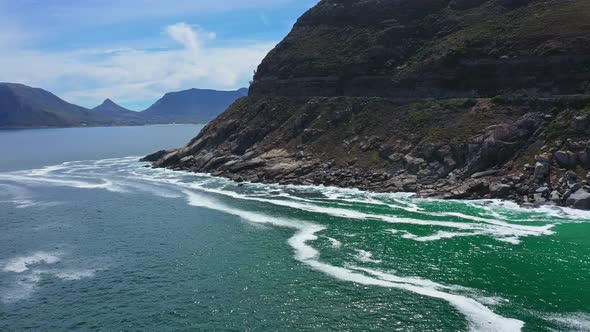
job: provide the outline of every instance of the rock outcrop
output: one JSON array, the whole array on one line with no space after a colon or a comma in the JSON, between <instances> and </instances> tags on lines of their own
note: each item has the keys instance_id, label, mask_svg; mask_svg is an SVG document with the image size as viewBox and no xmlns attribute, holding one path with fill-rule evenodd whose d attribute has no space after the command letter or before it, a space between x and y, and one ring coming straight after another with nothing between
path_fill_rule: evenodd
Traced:
<instances>
[{"instance_id":1,"label":"rock outcrop","mask_svg":"<svg viewBox=\"0 0 590 332\"><path fill-rule=\"evenodd\" d=\"M590 24L590 5L587 1L411 0L384 1L323 0L300 19L289 36L274 49L260 65L248 97L239 100L207 126L185 147L160 153L150 158L154 166L208 173L241 181L334 185L384 192L415 192L421 195L456 199L499 198L536 204L552 202L585 209L590 188L586 175L590 167L590 85Z\"/></svg>"}]
</instances>

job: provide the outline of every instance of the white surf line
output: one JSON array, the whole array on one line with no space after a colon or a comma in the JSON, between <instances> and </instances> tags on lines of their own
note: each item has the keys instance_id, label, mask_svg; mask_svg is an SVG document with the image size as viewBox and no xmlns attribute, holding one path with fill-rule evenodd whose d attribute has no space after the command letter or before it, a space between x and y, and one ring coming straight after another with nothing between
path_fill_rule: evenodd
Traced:
<instances>
[{"instance_id":1,"label":"white surf line","mask_svg":"<svg viewBox=\"0 0 590 332\"><path fill-rule=\"evenodd\" d=\"M521 237L551 235L555 233L551 230L556 224L550 224L543 226L530 226L516 225L499 221L457 213L423 213L423 215L430 216L451 216L483 223L486 225L479 224L444 221L436 221L369 214L361 212L338 208L326 207L283 200L270 199L257 197L252 197L234 192L225 190L204 187L203 185L192 183L181 183L180 181L179 185L189 188L207 192L226 196L237 199L261 202L311 212L325 214L337 217L361 220L380 220L389 223L410 224L424 226L433 226L476 231L472 235L480 235L485 234L502 241L517 244L513 239Z\"/></svg>"},{"instance_id":2,"label":"white surf line","mask_svg":"<svg viewBox=\"0 0 590 332\"><path fill-rule=\"evenodd\" d=\"M551 224L543 226L533 226L513 224L505 222L492 219L474 216L468 215L462 213L452 212L433 212L428 215L435 216L439 216L443 217L450 216L468 220L490 224L519 230L524 231L539 232L537 231L546 232L544 235L550 235L555 234L549 230L555 226L555 224Z\"/></svg>"},{"instance_id":3,"label":"white surf line","mask_svg":"<svg viewBox=\"0 0 590 332\"><path fill-rule=\"evenodd\" d=\"M65 167L63 164L61 165L47 166L40 169L30 170L28 173L33 176L44 176L57 171L65 169Z\"/></svg>"},{"instance_id":4,"label":"white surf line","mask_svg":"<svg viewBox=\"0 0 590 332\"><path fill-rule=\"evenodd\" d=\"M157 171L159 177L155 177L151 169L143 174L133 170L138 166L134 158L125 158L88 162L93 165L104 164L106 168L117 166L127 166L123 169L146 181L191 188L239 199L262 202L316 213L320 213L343 218L362 220L379 220L391 223L401 223L425 226L431 226L452 228L464 230L474 230L477 235L486 234L499 240L515 244L519 242L519 237L549 235L554 234L551 230L556 224L550 224L543 226L531 226L517 225L491 219L450 212L417 212L428 217L432 216L439 217L453 217L496 226L492 227L470 223L438 221L405 218L383 215L369 214L347 209L328 207L282 200L273 199L241 194L231 191L205 187L215 181L214 177L206 176L212 180L199 183L183 183L177 175L181 174L193 177L198 175L186 172ZM95 184L72 180L47 179L35 177L38 181L52 182L56 184L90 189L101 188L113 191L125 191L119 186L115 186L111 181L100 184ZM336 190L343 190L345 194L350 192L355 194L362 193L356 190L330 188L334 199L343 195ZM62 170L67 167L59 165L53 168ZM370 201L362 200L363 205L375 200L370 197ZM84 163L79 163L77 167L85 167ZM265 184L262 188L272 188ZM293 196L283 192L284 196ZM436 233L431 238L437 238ZM96 174L97 177L105 174ZM279 186L276 190L282 190ZM313 186L311 190L317 190ZM110 170L116 172L121 170ZM356 202L356 199L349 199Z\"/></svg>"},{"instance_id":5,"label":"white surf line","mask_svg":"<svg viewBox=\"0 0 590 332\"><path fill-rule=\"evenodd\" d=\"M543 226L523 226L477 217L454 213L442 213L437 216L451 216L484 223L480 224L457 222L435 221L370 214L338 208L317 206L317 205L273 199L248 196L231 191L205 187L203 183L188 183L180 181L177 177L173 178L168 177L164 179L146 175L141 176L145 181L160 182L177 185L188 188L221 195L237 199L261 202L316 213L320 213L343 218L361 220L380 220L389 223L411 224L413 225L442 227L473 231L479 235L485 234L498 240L518 245L520 237L550 235L554 233L550 230L556 224L551 224ZM427 216L433 216L429 213L420 213Z\"/></svg>"},{"instance_id":6,"label":"white surf line","mask_svg":"<svg viewBox=\"0 0 590 332\"><path fill-rule=\"evenodd\" d=\"M390 223L399 223L426 226L433 226L475 231L486 234L499 240L511 243L518 243L519 237L549 235L554 233L550 229L556 225L552 224L544 226L528 226L514 225L509 223L456 213L434 213L418 212L427 216L452 216L463 219L484 223L489 225L480 225L471 223L424 220L382 215L369 214L347 209L320 206L289 201L249 196L230 191L205 187L205 183L186 183L181 181L177 174L196 176L192 173L184 172L166 172L157 171L158 175L165 177L154 177L155 174L142 174L131 171L136 176L148 182L165 183L227 196L238 199L262 202L316 213L320 213L343 218L362 220L379 220ZM71 186L79 188L95 189L100 188L120 192L124 190L110 181L100 184L96 184L79 181L63 179L61 180L36 177L32 179L26 177L11 175L3 175L16 179L47 182L59 185ZM110 167L114 164L119 166L124 165L129 166L131 158L113 159L106 161L98 161L90 162L94 165L102 163ZM134 160L131 165L137 165ZM351 191L344 188L344 192ZM65 168L61 164L60 169ZM355 194L359 191L353 190Z\"/></svg>"},{"instance_id":7,"label":"white surf line","mask_svg":"<svg viewBox=\"0 0 590 332\"><path fill-rule=\"evenodd\" d=\"M361 199L357 198L346 198L342 197L338 199L339 195L330 196L326 196L318 198L311 198L311 199L299 197L288 193L280 193L279 196L314 204L321 203L335 203L342 206L352 206L353 204L371 206L381 206L396 210L404 210L410 212L417 212L423 209L416 206L409 206L393 204L384 202L376 199L370 198Z\"/></svg>"},{"instance_id":8,"label":"white surf line","mask_svg":"<svg viewBox=\"0 0 590 332\"><path fill-rule=\"evenodd\" d=\"M8 184L0 183L0 189L3 188L5 189L0 190L0 198L4 197L7 199L0 200L0 203L9 203L20 209L33 207L44 208L55 206L62 204L59 202L52 202L33 200L32 196L29 191L22 187L17 186Z\"/></svg>"},{"instance_id":9,"label":"white surf line","mask_svg":"<svg viewBox=\"0 0 590 332\"><path fill-rule=\"evenodd\" d=\"M36 176L32 177L10 174L0 174L0 180L15 182L20 182L38 184L48 184L58 186L62 186L79 188L84 189L105 189L111 191L121 191L122 189L113 184L111 181L107 180L102 183L94 183L86 182L64 178L49 178Z\"/></svg>"},{"instance_id":10,"label":"white surf line","mask_svg":"<svg viewBox=\"0 0 590 332\"><path fill-rule=\"evenodd\" d=\"M355 189L350 189L333 187L315 186L304 186L286 185L288 189L301 191L302 188L304 188L324 196L311 199L307 199L291 195L285 193L285 196L298 200L314 203L330 201L331 202L339 203L339 205L346 205L339 202L367 205L376 205L388 207L392 209L398 209L410 212L416 212L424 210L413 203L401 201L396 198L387 197L387 201L391 199L398 204L391 204L370 196L383 195L379 194L358 191ZM264 185L261 189L269 188L275 190L284 188L281 187ZM253 183L249 183L249 186L254 188L262 186L259 184ZM356 197L360 195L361 197Z\"/></svg>"},{"instance_id":11,"label":"white surf line","mask_svg":"<svg viewBox=\"0 0 590 332\"><path fill-rule=\"evenodd\" d=\"M590 313L578 312L576 313L558 314L554 314L546 315L543 319L549 322L551 322L559 326L560 330L561 331L566 329L570 331L576 331L581 332L586 331L590 331Z\"/></svg>"},{"instance_id":12,"label":"white surf line","mask_svg":"<svg viewBox=\"0 0 590 332\"><path fill-rule=\"evenodd\" d=\"M484 305L471 298L459 295L448 293L442 290L453 288L448 286L444 286L418 278L404 278L391 275L376 277L371 277L353 270L324 263L319 260L319 251L307 243L318 239L316 234L326 229L325 227L301 221L276 218L257 213L237 209L229 207L189 190L185 191L189 205L206 208L237 216L247 221L255 223L270 224L276 226L295 229L297 233L288 240L289 245L294 249L296 259L314 269L336 279L364 285L398 289L433 298L441 299L446 301L465 316L472 331L490 332L511 331L520 331L525 324L517 319L506 318L496 314Z\"/></svg>"},{"instance_id":13,"label":"white surf line","mask_svg":"<svg viewBox=\"0 0 590 332\"><path fill-rule=\"evenodd\" d=\"M437 241L443 239L449 239L459 237L485 235L483 232L463 232L465 233L453 232L439 231L431 235L425 236L419 236L414 234L407 231L392 229L387 231L395 235L396 234L402 234L401 237L405 239L413 240L419 242L424 242Z\"/></svg>"}]
</instances>

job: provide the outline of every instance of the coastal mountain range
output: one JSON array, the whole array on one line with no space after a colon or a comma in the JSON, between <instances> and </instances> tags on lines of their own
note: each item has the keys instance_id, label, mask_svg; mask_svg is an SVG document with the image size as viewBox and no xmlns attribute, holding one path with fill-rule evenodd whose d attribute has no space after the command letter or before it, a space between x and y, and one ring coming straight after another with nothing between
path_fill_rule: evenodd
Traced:
<instances>
[{"instance_id":1,"label":"coastal mountain range","mask_svg":"<svg viewBox=\"0 0 590 332\"><path fill-rule=\"evenodd\" d=\"M168 123L203 123L211 120L236 100L247 95L247 89L242 89L235 91L224 91L192 89L179 92L169 93L145 111L135 112L118 105L110 99L106 99L103 103L92 110L66 102L50 92L41 89L13 83L0 83L0 128L60 127L138 125Z\"/></svg>"},{"instance_id":2,"label":"coastal mountain range","mask_svg":"<svg viewBox=\"0 0 590 332\"><path fill-rule=\"evenodd\" d=\"M247 98L240 99L210 123L185 147L153 154L144 160L154 161L154 166L208 173L240 181L327 185L383 192L414 192L421 196L462 199L501 198L527 204L555 204L590 210L590 23L590 2L586 0L395 0L322 0L299 19L288 36L272 50L259 66Z\"/></svg>"}]
</instances>

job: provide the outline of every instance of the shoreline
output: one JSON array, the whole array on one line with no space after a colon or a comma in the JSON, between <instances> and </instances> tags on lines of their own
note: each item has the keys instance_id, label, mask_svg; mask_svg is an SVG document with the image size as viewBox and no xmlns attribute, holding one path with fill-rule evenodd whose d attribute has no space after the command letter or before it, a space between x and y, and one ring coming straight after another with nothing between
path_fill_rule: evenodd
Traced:
<instances>
[{"instance_id":1,"label":"shoreline","mask_svg":"<svg viewBox=\"0 0 590 332\"><path fill-rule=\"evenodd\" d=\"M420 199L434 199L448 201L475 201L496 200L516 204L522 208L531 209L545 207L565 208L580 211L588 211L585 209L568 206L563 200L555 201L538 197L536 201L525 200L503 185L497 186L506 175L506 170L494 170L494 175L463 179L452 182L441 180L438 184L424 185L411 181L412 175L400 176L389 176L383 173L368 170L362 171L357 171L355 176L347 176L342 180L337 180L332 176L321 171L312 171L302 176L293 176L293 173L275 173L275 177L271 178L265 177L263 172L258 173L250 171L234 172L219 170L211 172L183 166L159 166L154 162L149 160L149 156L139 160L150 163L146 167L165 169L196 174L206 174L213 177L226 179L239 184L265 184L281 186L307 186L344 189L377 194L403 194ZM331 173L349 173L349 169L331 169ZM388 177L382 181L383 176Z\"/></svg>"},{"instance_id":2,"label":"shoreline","mask_svg":"<svg viewBox=\"0 0 590 332\"><path fill-rule=\"evenodd\" d=\"M209 122L204 122L200 123L168 123L146 124L142 124L134 125L130 124L118 125L103 125L81 126L77 126L55 127L49 126L45 127L41 126L37 127L38 126L30 127L0 127L0 131L19 130L25 130L48 129L72 129L95 128L113 128L136 127L164 126L180 125L178 126L185 125L205 125Z\"/></svg>"}]
</instances>

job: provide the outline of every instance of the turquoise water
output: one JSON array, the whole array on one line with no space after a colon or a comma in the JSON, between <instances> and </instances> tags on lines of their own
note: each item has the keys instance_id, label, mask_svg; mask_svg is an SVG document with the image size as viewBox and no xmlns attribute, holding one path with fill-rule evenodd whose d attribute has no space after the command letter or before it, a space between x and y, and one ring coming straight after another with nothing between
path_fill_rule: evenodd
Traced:
<instances>
[{"instance_id":1,"label":"turquoise water","mask_svg":"<svg viewBox=\"0 0 590 332\"><path fill-rule=\"evenodd\" d=\"M87 131L53 131L51 142L74 141L88 144L82 153L56 144L16 151L17 158L0 164L0 309L0 331L43 330L81 330L322 331L590 331L590 213L556 208L525 210L505 201L467 202L411 199L408 195L373 194L352 190L318 187L286 187L256 184L240 185L210 176L146 168L135 155L182 144L195 134L197 127L133 127L134 136L160 138L130 148L119 140L125 128L100 128L89 142ZM10 141L38 141L39 131L0 132L0 152L10 151ZM47 155L61 154L62 158L43 164L40 151ZM86 153L94 148L102 153L96 158L87 158Z\"/></svg>"}]
</instances>

